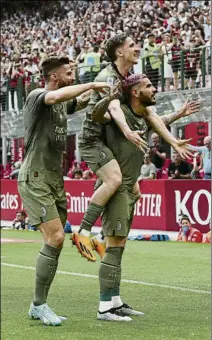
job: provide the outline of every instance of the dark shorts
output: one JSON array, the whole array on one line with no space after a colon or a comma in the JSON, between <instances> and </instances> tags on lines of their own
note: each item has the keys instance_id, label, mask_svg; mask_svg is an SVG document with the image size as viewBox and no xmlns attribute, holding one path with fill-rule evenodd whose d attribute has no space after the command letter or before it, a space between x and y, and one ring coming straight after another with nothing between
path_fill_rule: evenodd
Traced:
<instances>
[{"instance_id":1,"label":"dark shorts","mask_svg":"<svg viewBox=\"0 0 212 340\"><path fill-rule=\"evenodd\" d=\"M79 148L81 156L95 174L101 167L108 163L115 158L111 150L100 140L96 141L91 144L91 143L86 144L86 143L82 144L82 143L79 144Z\"/></svg>"},{"instance_id":2,"label":"dark shorts","mask_svg":"<svg viewBox=\"0 0 212 340\"><path fill-rule=\"evenodd\" d=\"M191 78L192 80L196 80L197 76L197 72L196 69L185 69L185 79L189 79Z\"/></svg>"},{"instance_id":3,"label":"dark shorts","mask_svg":"<svg viewBox=\"0 0 212 340\"><path fill-rule=\"evenodd\" d=\"M27 212L29 219L30 225L37 226L41 224L52 220L56 218L60 218L62 225L64 226L66 222L67 216L67 201L65 192L64 187L59 186L54 188L46 183L37 180L33 181L18 181L18 188L23 204L23 205Z\"/></svg>"},{"instance_id":4,"label":"dark shorts","mask_svg":"<svg viewBox=\"0 0 212 340\"><path fill-rule=\"evenodd\" d=\"M118 190L111 198L108 202L103 212L102 216L102 220L103 232L105 236L114 236L127 237L129 233L131 226L133 218L134 209L135 203L135 194L131 193L126 190L124 190L120 187Z\"/></svg>"},{"instance_id":5,"label":"dark shorts","mask_svg":"<svg viewBox=\"0 0 212 340\"><path fill-rule=\"evenodd\" d=\"M179 71L181 67L181 61L180 60L178 61L172 61L171 63L172 71L175 73Z\"/></svg>"}]
</instances>

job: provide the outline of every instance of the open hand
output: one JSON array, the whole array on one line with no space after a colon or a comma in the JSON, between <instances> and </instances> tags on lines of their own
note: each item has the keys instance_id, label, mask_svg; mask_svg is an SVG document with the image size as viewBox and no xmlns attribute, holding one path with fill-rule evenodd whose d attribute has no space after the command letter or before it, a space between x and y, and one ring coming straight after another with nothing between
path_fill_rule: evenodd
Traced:
<instances>
[{"instance_id":1,"label":"open hand","mask_svg":"<svg viewBox=\"0 0 212 340\"><path fill-rule=\"evenodd\" d=\"M143 135L146 131L147 130L143 131L138 130L136 131L131 131L126 134L126 138L134 144L144 153L146 152L148 148L148 144L147 144L146 140L139 136L143 136Z\"/></svg>"},{"instance_id":2,"label":"open hand","mask_svg":"<svg viewBox=\"0 0 212 340\"><path fill-rule=\"evenodd\" d=\"M93 85L93 87L92 87L95 91L103 93L108 93L108 89L109 90L111 89L111 85L105 82L94 82Z\"/></svg>"},{"instance_id":3,"label":"open hand","mask_svg":"<svg viewBox=\"0 0 212 340\"><path fill-rule=\"evenodd\" d=\"M193 157L193 153L190 151L192 151L188 143L193 139L191 137L190 139L184 140L177 140L176 144L173 145L173 147L177 153L181 156L181 158L185 160L186 158Z\"/></svg>"},{"instance_id":4,"label":"open hand","mask_svg":"<svg viewBox=\"0 0 212 340\"><path fill-rule=\"evenodd\" d=\"M188 102L188 99L184 104L182 108L181 109L181 117L183 117L191 115L191 114L196 112L199 111L200 107L200 102L198 101L194 101Z\"/></svg>"}]
</instances>

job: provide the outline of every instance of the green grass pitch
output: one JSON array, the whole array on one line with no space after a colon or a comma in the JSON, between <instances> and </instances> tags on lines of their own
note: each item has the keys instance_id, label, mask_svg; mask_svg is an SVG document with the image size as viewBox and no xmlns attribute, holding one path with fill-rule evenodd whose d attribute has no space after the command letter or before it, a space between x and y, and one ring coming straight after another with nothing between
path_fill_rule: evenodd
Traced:
<instances>
[{"instance_id":1,"label":"green grass pitch","mask_svg":"<svg viewBox=\"0 0 212 340\"><path fill-rule=\"evenodd\" d=\"M1 244L1 305L2 309L1 332L2 340L57 340L61 339L70 340L160 340L210 340L210 244L185 244L174 242L150 242L128 241L126 249L124 253L122 274L124 281L122 282L121 295L123 300L136 309L145 312L145 317L133 317L133 321L129 323L116 323L97 321L96 316L99 300L98 270L100 259L95 263L90 263L79 256L75 247L71 247L68 234L61 256L58 271L49 294L48 304L60 315L68 316L68 320L58 327L52 327L44 326L40 321L30 320L27 314L29 306L33 296L34 279L36 258L41 245L41 235L39 232L1 230L1 238L21 238L40 241L36 243L25 243ZM76 273L81 275L72 275Z\"/></svg>"}]
</instances>

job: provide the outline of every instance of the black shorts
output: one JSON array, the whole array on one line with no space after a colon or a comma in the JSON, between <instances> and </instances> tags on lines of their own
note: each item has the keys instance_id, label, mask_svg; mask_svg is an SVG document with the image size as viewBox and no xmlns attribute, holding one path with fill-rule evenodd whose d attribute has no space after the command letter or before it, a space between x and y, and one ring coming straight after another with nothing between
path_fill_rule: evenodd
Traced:
<instances>
[{"instance_id":1,"label":"black shorts","mask_svg":"<svg viewBox=\"0 0 212 340\"><path fill-rule=\"evenodd\" d=\"M178 61L172 61L171 63L172 71L175 73L179 71L181 67L181 61L180 60Z\"/></svg>"},{"instance_id":2,"label":"black shorts","mask_svg":"<svg viewBox=\"0 0 212 340\"><path fill-rule=\"evenodd\" d=\"M192 80L196 80L197 76L197 72L196 69L186 69L185 72L185 79L189 79L191 78Z\"/></svg>"}]
</instances>

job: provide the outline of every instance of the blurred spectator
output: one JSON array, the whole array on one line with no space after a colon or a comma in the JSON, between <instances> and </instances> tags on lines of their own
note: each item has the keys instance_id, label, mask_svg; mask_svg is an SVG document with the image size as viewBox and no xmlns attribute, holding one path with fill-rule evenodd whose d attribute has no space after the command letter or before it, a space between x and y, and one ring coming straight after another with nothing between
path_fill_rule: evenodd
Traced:
<instances>
[{"instance_id":1,"label":"blurred spectator","mask_svg":"<svg viewBox=\"0 0 212 340\"><path fill-rule=\"evenodd\" d=\"M149 153L146 153L144 156L144 163L141 168L141 173L138 179L138 180L149 179L155 179L156 177L156 168L155 166L151 161Z\"/></svg>"},{"instance_id":2,"label":"blurred spectator","mask_svg":"<svg viewBox=\"0 0 212 340\"><path fill-rule=\"evenodd\" d=\"M189 219L187 216L183 216L181 220L181 228L179 232L177 237L177 241L188 242L192 242L201 243L202 241L202 237L203 237L202 233L198 230L192 227Z\"/></svg>"},{"instance_id":3,"label":"blurred spectator","mask_svg":"<svg viewBox=\"0 0 212 340\"><path fill-rule=\"evenodd\" d=\"M21 165L22 164L21 161L17 161L19 162L15 162L14 165L14 170L10 173L9 178L12 179L18 179L18 177Z\"/></svg>"},{"instance_id":4,"label":"blurred spectator","mask_svg":"<svg viewBox=\"0 0 212 340\"><path fill-rule=\"evenodd\" d=\"M173 156L173 160L169 167L168 171L169 179L191 179L191 175L192 167L190 164L182 160L181 156L178 153L174 152Z\"/></svg>"},{"instance_id":5,"label":"blurred spectator","mask_svg":"<svg viewBox=\"0 0 212 340\"><path fill-rule=\"evenodd\" d=\"M204 235L203 240L202 242L205 243L211 243L211 220L210 218L209 225L209 229L210 229L208 233Z\"/></svg>"},{"instance_id":6,"label":"blurred spectator","mask_svg":"<svg viewBox=\"0 0 212 340\"><path fill-rule=\"evenodd\" d=\"M69 170L67 174L68 177L72 179L74 178L74 172L78 170L81 170L80 163L74 160L72 163L72 166Z\"/></svg>"},{"instance_id":7,"label":"blurred spectator","mask_svg":"<svg viewBox=\"0 0 212 340\"><path fill-rule=\"evenodd\" d=\"M166 157L166 155L165 148L159 143L160 139L158 134L154 133L152 133L151 138L152 142L152 146L150 148L150 152L151 162L155 165L157 172L158 173L160 174L162 170L161 170L164 164Z\"/></svg>"},{"instance_id":8,"label":"blurred spectator","mask_svg":"<svg viewBox=\"0 0 212 340\"><path fill-rule=\"evenodd\" d=\"M194 179L202 179L200 172L200 171L202 168L202 162L200 162L200 160L199 153L195 153L197 154L194 154L193 159L193 167L191 173L191 178ZM199 157L199 161L198 159Z\"/></svg>"},{"instance_id":9,"label":"blurred spectator","mask_svg":"<svg viewBox=\"0 0 212 340\"><path fill-rule=\"evenodd\" d=\"M161 46L156 43L155 35L151 32L148 36L148 43L144 45L144 55L146 64L145 68L145 72L147 76L150 80L157 91L158 89L159 74L159 70L161 63L160 57L161 51Z\"/></svg>"},{"instance_id":10,"label":"blurred spectator","mask_svg":"<svg viewBox=\"0 0 212 340\"><path fill-rule=\"evenodd\" d=\"M173 39L173 43L171 48L172 54L171 65L174 76L174 87L177 92L178 89L178 72L180 71L181 67L181 52L183 47L182 46L177 36L174 36Z\"/></svg>"},{"instance_id":11,"label":"blurred spectator","mask_svg":"<svg viewBox=\"0 0 212 340\"><path fill-rule=\"evenodd\" d=\"M170 87L171 81L173 78L173 73L171 63L172 58L172 54L171 50L173 45L171 42L171 39L170 34L166 33L164 36L164 42L163 42L161 50L164 56L164 76L166 83L166 91L170 91Z\"/></svg>"},{"instance_id":12,"label":"blurred spectator","mask_svg":"<svg viewBox=\"0 0 212 340\"><path fill-rule=\"evenodd\" d=\"M78 179L79 180L83 179L83 173L81 169L79 170L75 170L73 173L73 179Z\"/></svg>"},{"instance_id":13,"label":"blurred spectator","mask_svg":"<svg viewBox=\"0 0 212 340\"><path fill-rule=\"evenodd\" d=\"M198 152L202 157L203 167L204 175L204 179L211 179L211 138L210 136L206 136L204 139L203 144L204 142L204 146L196 146L190 145L190 146L194 151L198 151Z\"/></svg>"},{"instance_id":14,"label":"blurred spectator","mask_svg":"<svg viewBox=\"0 0 212 340\"><path fill-rule=\"evenodd\" d=\"M93 174L91 170L85 170L83 173L83 179L88 180L89 179L93 179Z\"/></svg>"},{"instance_id":15,"label":"blurred spectator","mask_svg":"<svg viewBox=\"0 0 212 340\"><path fill-rule=\"evenodd\" d=\"M13 222L12 225L13 229L19 230L23 230L27 229L26 216L26 215L25 211L20 211L16 212L16 217Z\"/></svg>"},{"instance_id":16,"label":"blurred spectator","mask_svg":"<svg viewBox=\"0 0 212 340\"><path fill-rule=\"evenodd\" d=\"M7 99L8 94L7 87L8 87L7 74L5 69L4 69L2 70L1 71L1 77L0 75L1 82L0 87L1 85L0 92L0 96L1 110L4 111L8 109L7 106Z\"/></svg>"}]
</instances>

